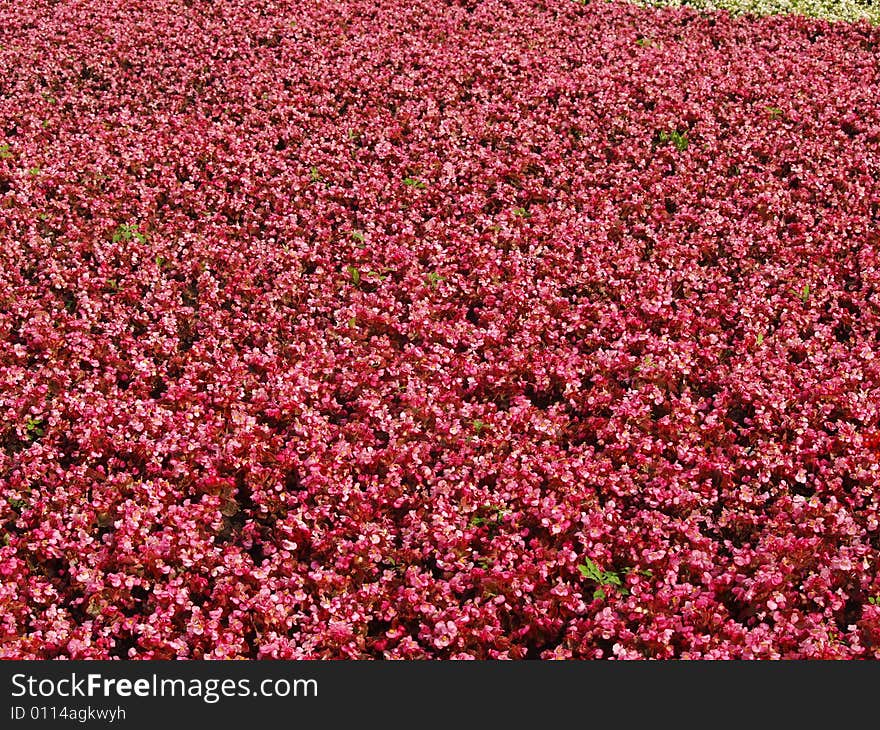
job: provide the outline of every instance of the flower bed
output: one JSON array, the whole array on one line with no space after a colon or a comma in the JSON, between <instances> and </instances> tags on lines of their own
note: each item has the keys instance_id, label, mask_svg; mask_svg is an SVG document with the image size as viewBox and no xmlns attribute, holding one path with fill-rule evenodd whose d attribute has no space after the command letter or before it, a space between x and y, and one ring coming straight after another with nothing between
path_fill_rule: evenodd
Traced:
<instances>
[{"instance_id":1,"label":"flower bed","mask_svg":"<svg viewBox=\"0 0 880 730\"><path fill-rule=\"evenodd\" d=\"M51 4L23 0L0 6L0 653L4 657L183 658L874 657L880 640L878 482L880 454L880 229L880 112L876 103L880 31L795 17L752 20L610 3L390 0L309 3L91 0Z\"/></svg>"}]
</instances>

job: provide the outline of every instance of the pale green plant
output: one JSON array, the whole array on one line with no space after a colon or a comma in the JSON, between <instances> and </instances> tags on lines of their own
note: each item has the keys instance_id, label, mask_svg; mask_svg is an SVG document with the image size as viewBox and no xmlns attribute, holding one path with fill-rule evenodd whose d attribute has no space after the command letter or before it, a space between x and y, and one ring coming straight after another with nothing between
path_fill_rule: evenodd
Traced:
<instances>
[{"instance_id":1,"label":"pale green plant","mask_svg":"<svg viewBox=\"0 0 880 730\"><path fill-rule=\"evenodd\" d=\"M749 14L758 15L793 14L835 21L856 21L865 19L874 24L880 24L880 4L873 0L636 0L637 4L656 7L687 6L700 10L726 10L735 15Z\"/></svg>"}]
</instances>

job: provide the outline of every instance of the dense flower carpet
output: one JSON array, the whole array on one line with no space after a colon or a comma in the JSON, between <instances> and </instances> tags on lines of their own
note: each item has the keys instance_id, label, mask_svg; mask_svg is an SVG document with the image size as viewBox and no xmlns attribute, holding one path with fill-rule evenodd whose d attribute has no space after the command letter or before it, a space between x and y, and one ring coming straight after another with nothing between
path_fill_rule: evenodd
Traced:
<instances>
[{"instance_id":1,"label":"dense flower carpet","mask_svg":"<svg viewBox=\"0 0 880 730\"><path fill-rule=\"evenodd\" d=\"M876 6L857 2L698 2L680 8L566 0L81 0L0 2L0 656L10 658L873 658L880 655L880 49Z\"/></svg>"}]
</instances>

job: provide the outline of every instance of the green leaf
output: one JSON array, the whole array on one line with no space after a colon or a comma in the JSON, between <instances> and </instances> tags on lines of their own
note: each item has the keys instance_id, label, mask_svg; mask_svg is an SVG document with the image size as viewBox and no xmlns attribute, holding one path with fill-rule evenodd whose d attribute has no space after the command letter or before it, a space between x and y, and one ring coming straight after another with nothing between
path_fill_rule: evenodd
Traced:
<instances>
[{"instance_id":1,"label":"green leaf","mask_svg":"<svg viewBox=\"0 0 880 730\"><path fill-rule=\"evenodd\" d=\"M20 513L27 507L27 502L24 500L11 498L6 501L11 508Z\"/></svg>"},{"instance_id":2,"label":"green leaf","mask_svg":"<svg viewBox=\"0 0 880 730\"><path fill-rule=\"evenodd\" d=\"M360 272L356 267L349 265L346 270L355 286L359 286L361 280L361 276Z\"/></svg>"},{"instance_id":3,"label":"green leaf","mask_svg":"<svg viewBox=\"0 0 880 730\"><path fill-rule=\"evenodd\" d=\"M677 131L679 130L666 131L664 130L659 133L658 138L659 142L664 144L671 142L678 151L683 151L687 149L689 145L689 141L684 133Z\"/></svg>"},{"instance_id":4,"label":"green leaf","mask_svg":"<svg viewBox=\"0 0 880 730\"><path fill-rule=\"evenodd\" d=\"M602 571L600 571L597 565L590 559L586 557L584 565L578 565L578 569L584 577L599 583L602 583Z\"/></svg>"},{"instance_id":5,"label":"green leaf","mask_svg":"<svg viewBox=\"0 0 880 730\"><path fill-rule=\"evenodd\" d=\"M310 169L310 178L311 182L315 183L320 182L323 178L320 172L317 167L313 166Z\"/></svg>"},{"instance_id":6,"label":"green leaf","mask_svg":"<svg viewBox=\"0 0 880 730\"><path fill-rule=\"evenodd\" d=\"M13 157L13 153L10 150L9 144L2 144L0 147L0 159L9 159Z\"/></svg>"},{"instance_id":7,"label":"green leaf","mask_svg":"<svg viewBox=\"0 0 880 730\"><path fill-rule=\"evenodd\" d=\"M135 240L140 243L144 243L147 239L146 235L139 231L137 225L120 224L112 235L112 243L128 242L132 240Z\"/></svg>"},{"instance_id":8,"label":"green leaf","mask_svg":"<svg viewBox=\"0 0 880 730\"><path fill-rule=\"evenodd\" d=\"M603 600L606 598L606 594L604 590L600 588L594 591L593 596L594 600L596 599Z\"/></svg>"},{"instance_id":9,"label":"green leaf","mask_svg":"<svg viewBox=\"0 0 880 730\"><path fill-rule=\"evenodd\" d=\"M677 150L682 151L686 150L689 146L689 142L687 138L684 134L674 131L671 135L672 141Z\"/></svg>"},{"instance_id":10,"label":"green leaf","mask_svg":"<svg viewBox=\"0 0 880 730\"><path fill-rule=\"evenodd\" d=\"M25 431L32 442L37 440L44 435L44 428L42 427L43 419L39 417L34 418L28 417L25 422Z\"/></svg>"},{"instance_id":11,"label":"green leaf","mask_svg":"<svg viewBox=\"0 0 880 730\"><path fill-rule=\"evenodd\" d=\"M413 187L417 189L422 189L426 188L426 184L422 181L414 177L407 176L403 179L403 183L408 186Z\"/></svg>"},{"instance_id":12,"label":"green leaf","mask_svg":"<svg viewBox=\"0 0 880 730\"><path fill-rule=\"evenodd\" d=\"M629 595L628 589L624 587L622 577L613 571L603 571L591 559L586 558L584 564L576 566L583 577L599 585L594 593L594 597L605 598L607 588L612 587L621 595ZM623 569L624 574L632 571L630 569Z\"/></svg>"},{"instance_id":13,"label":"green leaf","mask_svg":"<svg viewBox=\"0 0 880 730\"><path fill-rule=\"evenodd\" d=\"M517 207L512 210L514 216L519 217L526 218L530 217L529 211L524 207Z\"/></svg>"},{"instance_id":14,"label":"green leaf","mask_svg":"<svg viewBox=\"0 0 880 730\"><path fill-rule=\"evenodd\" d=\"M444 280L440 275L435 272L431 272L427 274L426 278L429 284L432 288L436 289L440 281Z\"/></svg>"},{"instance_id":15,"label":"green leaf","mask_svg":"<svg viewBox=\"0 0 880 730\"><path fill-rule=\"evenodd\" d=\"M365 242L365 237L364 233L358 230L352 230L350 234L353 239L361 243Z\"/></svg>"}]
</instances>

